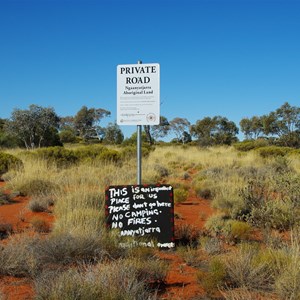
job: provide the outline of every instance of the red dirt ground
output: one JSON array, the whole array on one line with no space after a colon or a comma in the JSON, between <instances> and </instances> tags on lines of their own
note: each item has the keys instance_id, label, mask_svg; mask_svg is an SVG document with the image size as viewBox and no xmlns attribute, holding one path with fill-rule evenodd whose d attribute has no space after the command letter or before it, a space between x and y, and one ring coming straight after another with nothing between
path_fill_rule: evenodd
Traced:
<instances>
[{"instance_id":1,"label":"red dirt ground","mask_svg":"<svg viewBox=\"0 0 300 300\"><path fill-rule=\"evenodd\" d=\"M196 270L185 263L181 257L174 252L162 251L159 255L170 262L170 270L166 280L165 290L163 294L158 297L161 299L168 300L191 299L196 296L203 295L204 291L196 282ZM26 208L29 198L16 196L13 203L0 206L0 223L7 223L12 225L14 232L30 231L32 228L30 222L33 216L37 216L52 224L53 220L53 215L46 213L32 213ZM181 217L175 220L175 227L184 224L188 224L197 228L201 229L205 221L213 212L208 200L198 199L191 190L190 195L187 201L182 204L175 205L175 214ZM7 276L0 276L0 289L7 300L28 300L33 299L34 293L32 283L29 279L23 278L18 278ZM4 186L5 182L0 182L0 188Z\"/></svg>"}]
</instances>

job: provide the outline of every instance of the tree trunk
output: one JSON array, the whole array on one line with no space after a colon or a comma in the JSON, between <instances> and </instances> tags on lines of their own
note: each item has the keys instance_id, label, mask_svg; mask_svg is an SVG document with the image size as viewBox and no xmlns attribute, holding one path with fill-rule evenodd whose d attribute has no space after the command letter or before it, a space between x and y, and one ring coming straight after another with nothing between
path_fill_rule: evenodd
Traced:
<instances>
[{"instance_id":1,"label":"tree trunk","mask_svg":"<svg viewBox=\"0 0 300 300\"><path fill-rule=\"evenodd\" d=\"M152 145L153 144L153 140L151 136L150 129L150 125L144 125L144 129L147 137L147 139L149 143L149 145Z\"/></svg>"}]
</instances>

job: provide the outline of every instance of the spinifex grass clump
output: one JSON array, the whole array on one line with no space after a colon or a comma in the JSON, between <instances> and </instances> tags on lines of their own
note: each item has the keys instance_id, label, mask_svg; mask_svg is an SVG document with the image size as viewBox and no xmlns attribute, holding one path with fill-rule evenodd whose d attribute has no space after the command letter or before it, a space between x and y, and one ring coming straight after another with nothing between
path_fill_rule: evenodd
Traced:
<instances>
[{"instance_id":1,"label":"spinifex grass clump","mask_svg":"<svg viewBox=\"0 0 300 300\"><path fill-rule=\"evenodd\" d=\"M46 160L38 159L37 157L30 155L25 155L21 152L19 155L23 161L24 167L22 171L8 172L5 176L7 180L7 188L11 189L11 190L20 192L24 195L33 196L51 196L60 190L61 187L59 178L60 170L55 164L49 164Z\"/></svg>"},{"instance_id":2,"label":"spinifex grass clump","mask_svg":"<svg viewBox=\"0 0 300 300\"><path fill-rule=\"evenodd\" d=\"M33 276L37 273L39 268L39 264L36 258L34 249L35 249L38 242L38 239L34 237L24 236L17 236L15 237L11 237L8 242L4 246L0 248L0 274L4 275L19 276Z\"/></svg>"},{"instance_id":3,"label":"spinifex grass clump","mask_svg":"<svg viewBox=\"0 0 300 300\"><path fill-rule=\"evenodd\" d=\"M286 253L287 259L283 260L282 266L282 270L276 278L275 281L275 289L280 296L284 299L288 299L295 300L300 298L300 241L299 230L292 232L291 238L291 245L289 249Z\"/></svg>"},{"instance_id":4,"label":"spinifex grass clump","mask_svg":"<svg viewBox=\"0 0 300 300\"><path fill-rule=\"evenodd\" d=\"M233 286L242 287L246 287L252 289L264 289L268 290L272 286L273 282L271 274L271 269L268 263L269 262L261 261L257 264L256 258L259 253L259 249L253 245L247 244L242 244L238 249L238 250L228 257L227 257L225 261L226 265L226 271L228 275Z\"/></svg>"},{"instance_id":5,"label":"spinifex grass clump","mask_svg":"<svg viewBox=\"0 0 300 300\"><path fill-rule=\"evenodd\" d=\"M200 266L201 262L201 258L199 250L195 245L195 247L188 245L184 246L179 246L177 249L177 253L180 255L187 265L191 266L196 267Z\"/></svg>"},{"instance_id":6,"label":"spinifex grass clump","mask_svg":"<svg viewBox=\"0 0 300 300\"><path fill-rule=\"evenodd\" d=\"M40 179L36 178L38 179L30 179L26 181L21 185L18 188L19 191L21 195L26 196L34 196L49 195L54 193L59 190L60 187L52 182L52 181L44 179Z\"/></svg>"},{"instance_id":7,"label":"spinifex grass clump","mask_svg":"<svg viewBox=\"0 0 300 300\"><path fill-rule=\"evenodd\" d=\"M201 231L197 228L194 226L187 224L181 224L175 228L175 238L177 242L178 245L196 245L198 244L198 240L201 234Z\"/></svg>"},{"instance_id":8,"label":"spinifex grass clump","mask_svg":"<svg viewBox=\"0 0 300 300\"><path fill-rule=\"evenodd\" d=\"M101 263L94 266L87 266L77 269L72 269L59 273L45 273L35 281L35 289L37 293L37 299L105 299L103 300L118 299L130 300L134 299L139 300L149 299L151 295L149 287L152 278L142 274L139 266L135 260L119 260L107 263ZM143 262L143 269L147 270L147 262Z\"/></svg>"},{"instance_id":9,"label":"spinifex grass clump","mask_svg":"<svg viewBox=\"0 0 300 300\"><path fill-rule=\"evenodd\" d=\"M32 211L33 212L47 212L49 211L49 207L54 205L55 201L55 200L54 196L44 196L39 195L35 196L32 196L27 205L28 209Z\"/></svg>"},{"instance_id":10,"label":"spinifex grass clump","mask_svg":"<svg viewBox=\"0 0 300 300\"><path fill-rule=\"evenodd\" d=\"M207 271L204 271L200 269L196 272L197 281L204 289L206 294L209 296L213 296L218 290L220 288L227 282L225 281L226 275L226 269L225 264L221 260L216 257L209 262L208 266Z\"/></svg>"}]
</instances>

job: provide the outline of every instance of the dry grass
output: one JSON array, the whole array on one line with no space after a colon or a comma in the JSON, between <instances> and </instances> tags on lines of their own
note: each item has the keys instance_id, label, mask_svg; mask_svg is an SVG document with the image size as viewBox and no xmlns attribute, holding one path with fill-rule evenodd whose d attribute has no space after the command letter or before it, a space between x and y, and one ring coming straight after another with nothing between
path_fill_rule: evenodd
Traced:
<instances>
[{"instance_id":1,"label":"dry grass","mask_svg":"<svg viewBox=\"0 0 300 300\"><path fill-rule=\"evenodd\" d=\"M287 259L285 264L282 269L282 271L276 279L275 282L275 288L277 292L283 299L287 299L292 300L300 299L300 239L299 232L294 231L291 236L291 246L287 253Z\"/></svg>"},{"instance_id":2,"label":"dry grass","mask_svg":"<svg viewBox=\"0 0 300 300\"><path fill-rule=\"evenodd\" d=\"M114 234L108 234L104 225L104 191L106 186L136 184L136 159L129 159L118 165L101 161L94 162L90 160L67 168L61 168L14 149L10 153L23 159L24 167L22 171L11 171L4 175L11 189L16 191L25 186L31 193L34 188L30 183L49 182L56 188L45 190L39 195L40 199L55 199L54 212L56 219L52 232L44 242L40 240L13 239L1 250L0 261L0 273L22 276L36 276L37 299L73 299L83 294L102 299L114 299L119 296L123 299L146 299L150 294L145 288L146 281L164 280L167 267L146 251L136 255L130 250L118 249L119 238ZM186 188L198 189L200 194L207 189L215 207L222 211L222 217L216 216L208 219L207 227L216 237L210 237L201 243L203 249L209 254L211 259L217 255L225 267L226 277L223 273L222 265L212 265L210 280L204 282L213 295L220 285L228 283L229 287L221 291L225 299L247 299L256 294L275 293L283 299L300 299L300 255L298 239L294 236L290 243L284 243L278 251L267 245L263 252L255 247L240 246L235 252L224 253L219 239L225 222L223 217L249 221L249 208L256 203L259 197L260 187L257 183L262 183L261 195L269 197L282 194L287 199L293 187L292 203L299 207L297 179L300 175L300 158L295 156L288 157L289 176L284 176L288 166L272 158L264 159L254 152L240 153L230 147L219 147L202 149L195 147L169 146L158 147L146 158L142 162L142 182L148 184L159 182L178 183L184 178L191 180L192 184ZM176 228L176 238L182 245L199 244L199 232L188 226ZM248 228L241 227L241 223L231 223L228 233L235 239L239 234L249 239ZM77 264L78 262L85 263L84 267L61 272L57 270L52 274L46 266ZM186 247L185 259L189 264L198 265L198 249ZM251 191L249 178L256 184ZM38 276L41 269L47 272L42 276ZM297 227L297 222L287 222ZM104 295L103 288L110 292Z\"/></svg>"},{"instance_id":3,"label":"dry grass","mask_svg":"<svg viewBox=\"0 0 300 300\"><path fill-rule=\"evenodd\" d=\"M119 299L130 300L135 299L140 300L149 299L150 294L146 287L146 283L142 280L138 280L138 271L132 262L122 260L105 264L99 264L95 266L84 266L78 270L72 269L59 273L53 273L49 272L45 273L35 281L36 299L51 299L55 300L62 299L104 299L102 300Z\"/></svg>"}]
</instances>

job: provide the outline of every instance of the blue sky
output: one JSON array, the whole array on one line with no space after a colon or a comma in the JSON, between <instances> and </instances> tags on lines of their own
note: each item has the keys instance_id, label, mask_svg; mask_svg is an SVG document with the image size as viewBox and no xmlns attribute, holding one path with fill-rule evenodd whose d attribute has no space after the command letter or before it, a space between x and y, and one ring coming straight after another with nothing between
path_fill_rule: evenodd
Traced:
<instances>
[{"instance_id":1,"label":"blue sky","mask_svg":"<svg viewBox=\"0 0 300 300\"><path fill-rule=\"evenodd\" d=\"M207 116L221 115L238 124L242 118L265 114L275 110L287 101L294 106L300 106L300 0L159 0L93 0L0 0L0 118L9 118L14 108L27 109L31 103L46 107L53 107L59 116L75 115L82 106L102 108L112 111L111 117L103 121L103 125L116 120L116 68L118 64L135 64L140 59L145 63L159 63L161 82L161 113L170 120L176 117L187 118L192 124ZM135 126L121 126L127 136L136 130Z\"/></svg>"}]
</instances>

